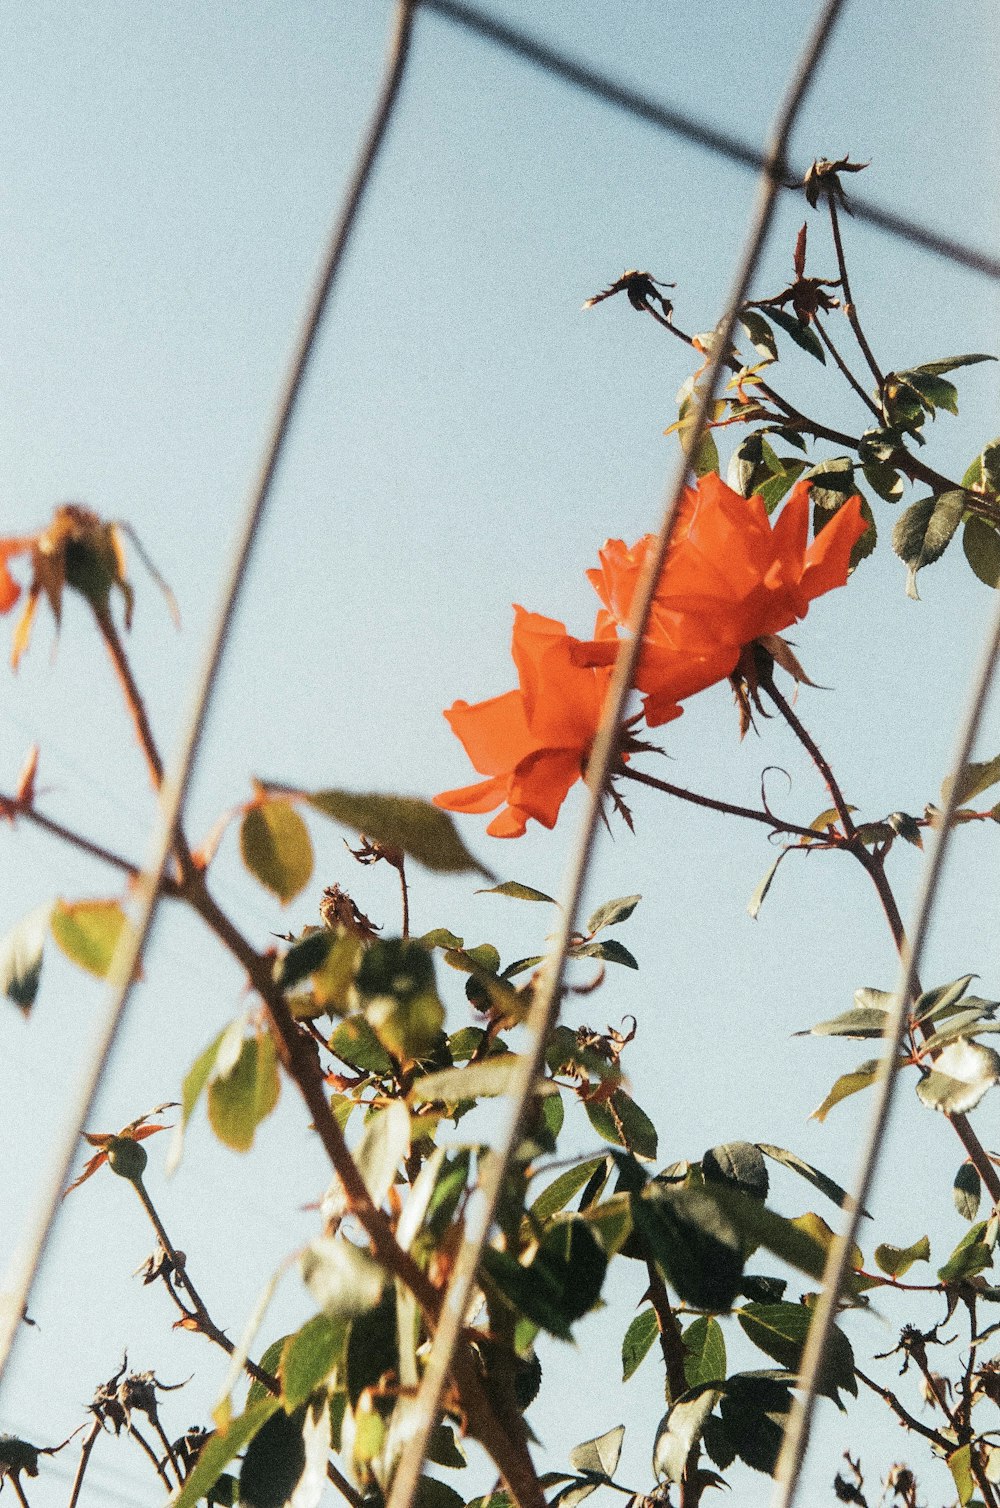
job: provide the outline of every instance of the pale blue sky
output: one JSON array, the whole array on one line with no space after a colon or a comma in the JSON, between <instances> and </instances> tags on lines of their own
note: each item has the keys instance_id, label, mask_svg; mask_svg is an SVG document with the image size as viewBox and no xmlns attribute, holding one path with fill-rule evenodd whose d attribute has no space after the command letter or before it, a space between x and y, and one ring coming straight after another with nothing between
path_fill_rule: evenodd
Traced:
<instances>
[{"instance_id":1,"label":"pale blue sky","mask_svg":"<svg viewBox=\"0 0 1000 1508\"><path fill-rule=\"evenodd\" d=\"M580 303L630 265L674 281L681 327L708 329L719 315L754 194L751 175L636 123L425 15L395 124L324 333L244 598L193 794L190 829L197 839L252 777L428 794L475 778L440 709L508 689L512 601L589 631L596 602L582 575L608 534L632 539L656 525L675 442L661 437L689 364L686 349L616 300L584 315ZM286 357L381 68L389 8L381 3L69 5L37 0L0 16L0 533L24 533L69 498L132 522L182 604L180 636L138 562L133 661L169 752ZM836 1075L866 1052L788 1035L847 1006L857 985L892 986L893 954L863 880L834 858L787 863L756 925L744 905L772 854L758 832L638 795L637 835L601 840L590 897L642 892L645 900L621 934L642 965L581 1004L578 1018L600 1028L633 1010L641 1033L626 1062L636 1096L658 1123L664 1163L736 1137L789 1145L847 1181L865 1101L849 1101L822 1127L806 1119ZM923 4L848 7L793 147L797 162L824 155L871 159L864 194L983 245L996 245L995 15L985 3ZM842 593L818 603L794 637L811 676L833 692L804 691L798 706L863 811L917 810L936 793L990 598L956 552L921 578L922 603L903 597L904 569L888 550L890 509L876 505L883 546ZM0 1412L0 1425L46 1443L68 1434L93 1388L122 1358L172 1380L198 1374L169 1415L179 1429L205 1412L223 1376L223 1357L170 1329L169 1306L128 1277L152 1244L125 1185L92 1182L68 1206ZM715 124L761 139L814 6L621 3L496 6L498 12ZM153 807L94 632L71 601L56 658L46 620L18 677L3 676L0 789L12 787L27 744L40 740L47 811L139 857ZM199 1122L174 1183L150 1182L214 1314L236 1336L270 1270L312 1227L299 1208L322 1193L327 1174L290 1091L247 1163L217 1147ZM201 1047L244 1005L240 974L193 925L165 913L95 1125L112 1128L168 1097ZM33 1020L0 1015L0 1082L8 1149L3 1252L16 1243L102 996L51 953ZM887 368L998 345L994 287L848 221L855 294ZM622 1391L616 1355L641 1287L628 1272L573 1348L544 1346L548 1395L532 1417L552 1468L576 1440L628 1422L622 1479L643 1490L663 1391L654 1359ZM667 779L753 802L764 764L784 764L795 782L782 807L807 820L827 804L821 786L776 726L739 745L727 689L715 688L664 733ZM876 1202L881 1237L905 1245L929 1226L941 1260L963 1231L947 1192L959 1158L955 1137L905 1089ZM978 970L983 995L1000 993L995 937L997 838L980 828L963 830L925 972L929 983ZM321 862L313 886L285 913L242 877L231 837L218 863L218 890L257 941L312 920L323 883L342 882L370 915L395 925L395 889L378 873L353 867L335 830L313 829ZM414 928L442 925L520 956L542 942L547 918L455 882L414 875ZM2 838L0 929L48 898L114 893L109 877L26 828ZM558 888L582 804L574 794L554 831L504 845L485 838L482 819L461 819L465 838L498 873ZM958 472L996 431L997 368L959 373L961 414L931 431L931 461ZM810 1500L827 1491L842 1448L863 1444L871 1478L908 1447L886 1416L842 1420L826 1408L809 1470ZM858 408L814 362L788 357L780 376L804 407L860 428ZM758 292L784 284L803 205L784 203ZM100 1458L143 1503L157 1501L140 1460L106 1444ZM267 1338L304 1320L308 1301L290 1279ZM890 1347L894 1331L873 1319L852 1324L859 1355ZM920 859L908 848L892 861L902 901L913 896ZM809 1207L807 1187L776 1180L776 1204L790 1214ZM814 271L835 272L821 216L810 231ZM66 1501L65 1481L33 1484L34 1508ZM458 976L444 981L455 1026L465 1007ZM739 1501L766 1502L764 1479L746 1478ZM988 1146L997 1108L988 1098L976 1118ZM936 1501L949 1487L927 1468L924 1494ZM582 1118L566 1149L594 1147ZM981 752L1000 747L995 708Z\"/></svg>"}]
</instances>

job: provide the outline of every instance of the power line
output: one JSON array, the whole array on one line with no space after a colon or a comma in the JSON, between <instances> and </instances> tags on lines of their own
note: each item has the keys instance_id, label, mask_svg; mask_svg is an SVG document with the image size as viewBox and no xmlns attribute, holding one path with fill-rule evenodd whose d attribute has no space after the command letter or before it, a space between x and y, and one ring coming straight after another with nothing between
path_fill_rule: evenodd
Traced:
<instances>
[{"instance_id":1,"label":"power line","mask_svg":"<svg viewBox=\"0 0 1000 1508\"><path fill-rule=\"evenodd\" d=\"M653 126L758 173L766 170L766 154L751 142L727 132L644 93L461 0L422 0L423 8L513 54L573 86ZM1000 280L1000 256L953 237L933 227L852 193L850 207L854 218L949 261L994 280ZM802 192L804 170L786 167L779 181L784 190Z\"/></svg>"}]
</instances>

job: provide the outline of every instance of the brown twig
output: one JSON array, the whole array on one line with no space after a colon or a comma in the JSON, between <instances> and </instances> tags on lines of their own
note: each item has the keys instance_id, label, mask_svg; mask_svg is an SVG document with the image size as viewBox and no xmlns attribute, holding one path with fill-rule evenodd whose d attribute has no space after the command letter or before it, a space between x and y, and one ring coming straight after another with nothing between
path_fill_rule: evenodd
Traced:
<instances>
[{"instance_id":1,"label":"brown twig","mask_svg":"<svg viewBox=\"0 0 1000 1508\"><path fill-rule=\"evenodd\" d=\"M904 1426L930 1441L945 1455L954 1448L954 1443L910 1414L893 1392L866 1375L863 1371L855 1366L855 1374L861 1382L886 1403Z\"/></svg>"},{"instance_id":2,"label":"brown twig","mask_svg":"<svg viewBox=\"0 0 1000 1508\"><path fill-rule=\"evenodd\" d=\"M722 813L758 822L768 826L774 832L795 835L809 839L814 846L829 847L845 846L836 840L830 841L815 829L788 822L766 811L745 807L719 799L706 796L669 783L635 768L631 764L616 772L616 778L627 778L698 806Z\"/></svg>"},{"instance_id":3,"label":"brown twig","mask_svg":"<svg viewBox=\"0 0 1000 1508\"><path fill-rule=\"evenodd\" d=\"M23 818L68 845L134 879L140 874L140 867L121 855L89 839L38 811L35 807L13 797L0 793L0 818L15 821ZM177 884L170 876L164 876L160 887L165 895L175 897L180 893Z\"/></svg>"},{"instance_id":4,"label":"brown twig","mask_svg":"<svg viewBox=\"0 0 1000 1508\"><path fill-rule=\"evenodd\" d=\"M824 324L817 318L814 322L814 328L819 338L828 351L847 382L880 423L883 421L883 413L878 404L874 401L851 371L842 355L834 344Z\"/></svg>"},{"instance_id":5,"label":"brown twig","mask_svg":"<svg viewBox=\"0 0 1000 1508\"><path fill-rule=\"evenodd\" d=\"M858 344L875 379L880 393L884 387L885 380L861 327L852 295L840 229L838 212L833 191L829 191L826 196L830 215L832 233L837 256L841 287L844 297L844 309Z\"/></svg>"},{"instance_id":6,"label":"brown twig","mask_svg":"<svg viewBox=\"0 0 1000 1508\"><path fill-rule=\"evenodd\" d=\"M847 802L827 760L788 702L775 685L772 677L761 678L760 684L809 755L823 779L832 799L848 842L853 843L856 839L856 829Z\"/></svg>"},{"instance_id":7,"label":"brown twig","mask_svg":"<svg viewBox=\"0 0 1000 1508\"><path fill-rule=\"evenodd\" d=\"M66 1508L76 1508L77 1503L93 1447L102 1429L102 1424L100 1418L96 1418L82 1444L80 1458L74 1478L70 1498Z\"/></svg>"},{"instance_id":8,"label":"brown twig","mask_svg":"<svg viewBox=\"0 0 1000 1508\"><path fill-rule=\"evenodd\" d=\"M169 1493L173 1491L174 1485L171 1481L163 1463L161 1463L154 1449L135 1425L129 1420L126 1426L127 1432L140 1446L149 1458L159 1476L167 1488Z\"/></svg>"},{"instance_id":9,"label":"brown twig","mask_svg":"<svg viewBox=\"0 0 1000 1508\"><path fill-rule=\"evenodd\" d=\"M150 724L144 701L135 680L119 633L109 608L94 606L94 616L120 685L127 709L132 719L140 748L146 761L154 791L159 791L163 782L163 765Z\"/></svg>"}]
</instances>

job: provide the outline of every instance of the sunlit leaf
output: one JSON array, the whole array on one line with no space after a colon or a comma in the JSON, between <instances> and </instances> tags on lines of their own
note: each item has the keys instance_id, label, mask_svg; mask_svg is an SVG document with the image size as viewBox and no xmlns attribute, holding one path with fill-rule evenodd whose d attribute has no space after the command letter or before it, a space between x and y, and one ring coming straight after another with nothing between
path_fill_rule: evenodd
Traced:
<instances>
[{"instance_id":1,"label":"sunlit leaf","mask_svg":"<svg viewBox=\"0 0 1000 1508\"><path fill-rule=\"evenodd\" d=\"M684 1477L691 1451L701 1438L705 1423L722 1394L717 1390L705 1388L691 1396L686 1394L675 1402L661 1421L655 1438L653 1454L653 1469L658 1480L679 1484Z\"/></svg>"},{"instance_id":2,"label":"sunlit leaf","mask_svg":"<svg viewBox=\"0 0 1000 1508\"><path fill-rule=\"evenodd\" d=\"M249 1404L243 1414L233 1419L226 1431L212 1434L202 1448L196 1463L187 1477L179 1493L171 1502L171 1508L192 1508L208 1495L227 1465L243 1450L281 1406L278 1398L268 1395Z\"/></svg>"},{"instance_id":3,"label":"sunlit leaf","mask_svg":"<svg viewBox=\"0 0 1000 1508\"><path fill-rule=\"evenodd\" d=\"M875 1248L874 1259L881 1271L894 1278L902 1277L917 1261L930 1261L930 1244L927 1236L923 1236L906 1248L900 1248L888 1243L882 1243Z\"/></svg>"},{"instance_id":4,"label":"sunlit leaf","mask_svg":"<svg viewBox=\"0 0 1000 1508\"><path fill-rule=\"evenodd\" d=\"M917 1082L917 1094L924 1104L947 1115L965 1114L973 1109L1000 1078L1000 1055L979 1043L960 1038L948 1044L935 1060L932 1070Z\"/></svg>"},{"instance_id":5,"label":"sunlit leaf","mask_svg":"<svg viewBox=\"0 0 1000 1508\"><path fill-rule=\"evenodd\" d=\"M6 996L27 1016L33 1004L39 987L45 940L48 932L52 906L46 904L35 909L21 920L0 942L0 983Z\"/></svg>"},{"instance_id":6,"label":"sunlit leaf","mask_svg":"<svg viewBox=\"0 0 1000 1508\"><path fill-rule=\"evenodd\" d=\"M307 827L291 802L274 798L253 804L245 811L240 832L241 853L247 869L285 905L302 892L311 877L313 870L313 850Z\"/></svg>"},{"instance_id":7,"label":"sunlit leaf","mask_svg":"<svg viewBox=\"0 0 1000 1508\"><path fill-rule=\"evenodd\" d=\"M378 1304L386 1279L383 1269L365 1252L340 1236L316 1238L302 1253L300 1264L303 1279L313 1297L329 1318L336 1320L352 1319L373 1309Z\"/></svg>"},{"instance_id":8,"label":"sunlit leaf","mask_svg":"<svg viewBox=\"0 0 1000 1508\"><path fill-rule=\"evenodd\" d=\"M861 1064L855 1069L839 1077L819 1107L809 1117L822 1122L833 1107L842 1100L870 1086L878 1077L880 1066L880 1059L873 1059ZM899 1060L899 1068L906 1066L906 1060Z\"/></svg>"},{"instance_id":9,"label":"sunlit leaf","mask_svg":"<svg viewBox=\"0 0 1000 1508\"><path fill-rule=\"evenodd\" d=\"M297 1332L286 1339L282 1349L278 1371L282 1386L282 1403L289 1412L306 1402L315 1390L325 1382L342 1359L347 1336L347 1327L345 1319L319 1314L310 1319Z\"/></svg>"},{"instance_id":10,"label":"sunlit leaf","mask_svg":"<svg viewBox=\"0 0 1000 1508\"><path fill-rule=\"evenodd\" d=\"M490 880L494 876L466 848L450 815L427 802L415 798L373 793L355 793L332 789L309 793L305 798L312 807L344 826L366 835L369 839L401 850L430 870L445 873L478 872Z\"/></svg>"},{"instance_id":11,"label":"sunlit leaf","mask_svg":"<svg viewBox=\"0 0 1000 1508\"><path fill-rule=\"evenodd\" d=\"M552 904L559 904L553 897L532 887L517 881L506 881L494 886L477 890L476 894L496 894L513 898L537 902L544 902Z\"/></svg>"},{"instance_id":12,"label":"sunlit leaf","mask_svg":"<svg viewBox=\"0 0 1000 1508\"><path fill-rule=\"evenodd\" d=\"M1000 754L989 761L971 762L965 765L957 780L956 804L960 805L971 800L1000 782ZM948 775L942 784L940 801L943 807L948 801L955 781Z\"/></svg>"},{"instance_id":13,"label":"sunlit leaf","mask_svg":"<svg viewBox=\"0 0 1000 1508\"><path fill-rule=\"evenodd\" d=\"M596 909L586 923L585 931L588 936L592 936L598 931L605 927L618 924L629 918L642 898L641 895L631 895L618 899L608 901Z\"/></svg>"},{"instance_id":14,"label":"sunlit leaf","mask_svg":"<svg viewBox=\"0 0 1000 1508\"><path fill-rule=\"evenodd\" d=\"M774 860L757 886L747 906L748 913L752 920L756 920L765 899L770 889L778 868L789 850L783 849Z\"/></svg>"},{"instance_id":15,"label":"sunlit leaf","mask_svg":"<svg viewBox=\"0 0 1000 1508\"><path fill-rule=\"evenodd\" d=\"M612 1479L618 1466L625 1432L625 1426L618 1426L598 1437L586 1441L572 1448L569 1453L569 1463L575 1470L590 1473Z\"/></svg>"}]
</instances>

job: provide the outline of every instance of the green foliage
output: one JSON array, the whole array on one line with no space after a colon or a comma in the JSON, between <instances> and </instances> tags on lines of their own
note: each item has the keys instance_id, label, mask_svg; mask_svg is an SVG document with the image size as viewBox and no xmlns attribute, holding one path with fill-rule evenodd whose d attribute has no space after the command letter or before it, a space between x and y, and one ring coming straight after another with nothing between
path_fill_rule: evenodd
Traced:
<instances>
[{"instance_id":1,"label":"green foliage","mask_svg":"<svg viewBox=\"0 0 1000 1508\"><path fill-rule=\"evenodd\" d=\"M382 845L399 850L433 872L444 873L478 873L492 880L491 872L471 855L459 835L452 818L445 812L420 799L381 794L359 794L331 789L308 794L306 798L310 806L324 815Z\"/></svg>"},{"instance_id":2,"label":"green foliage","mask_svg":"<svg viewBox=\"0 0 1000 1508\"><path fill-rule=\"evenodd\" d=\"M240 832L241 853L247 869L285 905L302 892L313 873L313 850L307 827L290 801L272 799L253 804L245 811Z\"/></svg>"},{"instance_id":3,"label":"green foliage","mask_svg":"<svg viewBox=\"0 0 1000 1508\"><path fill-rule=\"evenodd\" d=\"M112 900L83 901L69 904L57 899L49 915L49 923L53 939L66 956L79 967L101 979L108 975L114 955L130 924L120 904Z\"/></svg>"}]
</instances>

